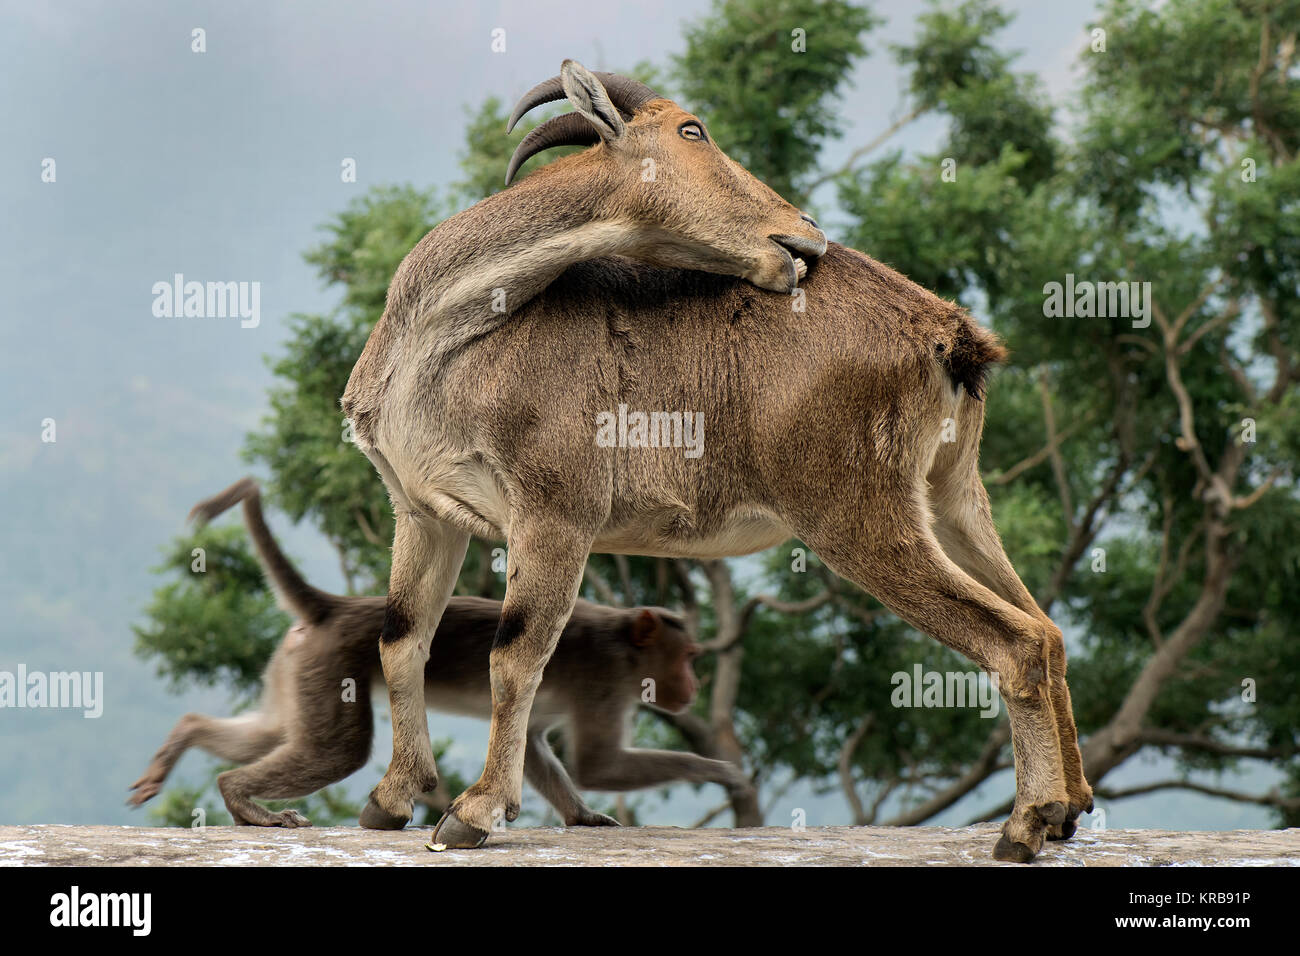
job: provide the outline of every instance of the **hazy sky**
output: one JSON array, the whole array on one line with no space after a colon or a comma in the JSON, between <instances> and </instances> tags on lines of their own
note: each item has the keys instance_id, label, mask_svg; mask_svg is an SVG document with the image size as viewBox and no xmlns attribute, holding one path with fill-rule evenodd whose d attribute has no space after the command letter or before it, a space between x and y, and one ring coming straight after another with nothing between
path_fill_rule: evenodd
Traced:
<instances>
[{"instance_id":1,"label":"hazy sky","mask_svg":"<svg viewBox=\"0 0 1300 956\"><path fill-rule=\"evenodd\" d=\"M266 409L266 356L278 354L291 312L326 311L336 302L301 258L326 220L370 186L383 183L443 184L455 179L466 110L493 94L510 101L572 56L591 68L615 68L680 52L681 25L708 9L696 0L631 5L611 2L158 3L0 3L0 211L0 487L5 505L0 527L0 669L103 671L106 709L97 721L64 710L0 712L0 822L145 822L121 809L121 799L175 719L187 709L230 710L224 692L169 694L148 665L131 656L131 629L159 580L149 572L192 504L246 472L238 449ZM911 39L918 3L876 3L887 18L843 103L848 135L826 153L830 163L886 127L899 113L903 80L884 44ZM1014 3L1019 18L1002 38L1066 105L1093 3ZM155 317L151 287L178 272L193 280L260 282L260 325L242 329L238 320ZM1178 797L1180 820L1169 819L1169 798L1128 802L1119 825L1260 826L1263 811ZM342 589L335 561L316 534L271 520L318 585ZM472 779L481 765L486 725L433 717L433 735L455 734L454 766ZM653 818L683 824L720 794L679 788L670 809ZM802 795L810 824L846 822L843 801ZM955 823L1006 795L1010 784L1003 778L945 818ZM361 793L376 780L386 756L386 726L379 727L376 759L353 779ZM921 123L900 138L899 145L928 146L942 132L937 123ZM205 760L194 755L181 764L181 778L197 779ZM340 162L356 159L358 183L340 182ZM191 52L191 30L206 30L206 53ZM493 29L506 30L506 53L491 52ZM41 442L44 419L56 421L57 442ZM45 159L55 160L56 182L41 181Z\"/></svg>"}]
</instances>

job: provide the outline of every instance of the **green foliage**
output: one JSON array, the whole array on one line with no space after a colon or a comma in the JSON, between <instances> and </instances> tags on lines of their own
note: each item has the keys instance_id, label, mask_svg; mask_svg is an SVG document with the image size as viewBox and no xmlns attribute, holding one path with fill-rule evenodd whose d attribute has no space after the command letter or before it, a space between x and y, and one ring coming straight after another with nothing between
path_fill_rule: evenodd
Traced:
<instances>
[{"instance_id":1,"label":"green foliage","mask_svg":"<svg viewBox=\"0 0 1300 956\"><path fill-rule=\"evenodd\" d=\"M1080 156L1085 188L1119 217L1135 215L1158 197L1160 186L1187 190L1222 171L1217 152L1222 140L1245 130L1270 141L1271 147L1293 157L1300 142L1300 98L1294 77L1284 83L1275 72L1256 74L1264 29L1276 44L1300 22L1300 6L1292 0L1270 3L1240 3L1229 0L1173 0L1156 8L1129 0L1115 0L1097 22L1107 30L1107 52L1088 58L1089 72Z\"/></svg>"},{"instance_id":2,"label":"green foliage","mask_svg":"<svg viewBox=\"0 0 1300 956\"><path fill-rule=\"evenodd\" d=\"M415 244L431 229L454 211L451 204L439 198L433 190L421 190L406 186L378 186L355 200L326 227L329 239L305 253L304 259L316 268L327 285L341 291L341 308L348 317L359 322L367 318L372 326L382 312L388 287L396 267Z\"/></svg>"},{"instance_id":3,"label":"green foliage","mask_svg":"<svg viewBox=\"0 0 1300 956\"><path fill-rule=\"evenodd\" d=\"M254 689L271 654L290 622L278 608L264 583L262 571L250 549L242 528L213 526L197 531L191 539L176 539L155 572L174 578L159 588L145 612L146 624L135 627L137 654L155 659L159 676L167 678L174 690L190 685L209 686L229 685L243 694ZM202 549L206 571L191 570L197 558L192 555L193 549Z\"/></svg>"},{"instance_id":4,"label":"green foliage","mask_svg":"<svg viewBox=\"0 0 1300 956\"><path fill-rule=\"evenodd\" d=\"M854 219L845 241L872 249L876 257L905 273L909 278L941 295L956 297L965 292L1000 287L1008 273L1019 271L1021 261L1016 241L1022 232L1016 225L1033 216L1042 203L1028 205L1015 177L1023 165L1024 157L1008 148L987 165L957 172L964 186L959 190L941 179L941 156L929 156L907 164L898 152L870 166L864 175L842 182L839 202Z\"/></svg>"},{"instance_id":5,"label":"green foliage","mask_svg":"<svg viewBox=\"0 0 1300 956\"><path fill-rule=\"evenodd\" d=\"M909 89L922 108L941 108L946 96L954 89L979 88L1005 77L1012 57L992 46L991 38L1011 22L1012 16L995 5L981 0L967 0L952 9L931 1L929 11L919 16L917 41L911 45L894 45L893 50L898 61L910 74Z\"/></svg>"},{"instance_id":6,"label":"green foliage","mask_svg":"<svg viewBox=\"0 0 1300 956\"><path fill-rule=\"evenodd\" d=\"M1011 72L1012 56L993 47L992 37L1010 22L1011 17L988 0L968 0L951 10L932 3L932 9L918 18L918 35L913 45L895 45L893 49L900 64L911 71L910 90L919 111L939 110L950 119L949 141L942 155L960 159L962 165L978 166L993 162L1010 150L1022 155L1014 170L1017 178L1029 187L1053 174L1058 147L1052 133L1052 111L1035 76Z\"/></svg>"},{"instance_id":7,"label":"green foliage","mask_svg":"<svg viewBox=\"0 0 1300 956\"><path fill-rule=\"evenodd\" d=\"M710 14L685 30L686 51L674 60L674 76L683 95L682 105L703 119L720 147L781 195L797 205L805 201L801 188L815 171L822 144L841 135L844 125L837 100L857 60L866 53L865 35L882 21L865 6L841 0L716 0ZM795 52L796 31L803 31L807 52Z\"/></svg>"},{"instance_id":8,"label":"green foliage","mask_svg":"<svg viewBox=\"0 0 1300 956\"><path fill-rule=\"evenodd\" d=\"M296 522L310 516L339 552L348 577L361 576L364 590L382 590L387 579L392 526L391 509L381 482L377 484L373 468L351 441L339 403L352 368L384 306L388 283L406 253L452 209L432 192L405 187L379 187L355 201L327 226L328 239L304 255L328 285L340 288L342 305L332 316L294 315L285 354L270 365L282 384L271 390L270 409L262 430L249 436L245 451L248 460L266 465L274 476L270 499Z\"/></svg>"},{"instance_id":9,"label":"green foliage","mask_svg":"<svg viewBox=\"0 0 1300 956\"><path fill-rule=\"evenodd\" d=\"M347 438L347 426L338 402L370 329L365 324L318 316L296 316L285 354L272 365L277 375L290 384L274 387L269 397L271 413L265 420L264 430L248 437L245 457L268 467L275 476L270 500L296 521L311 516L341 555L350 576L365 575L364 591L378 589L387 578L390 557L382 543L391 541L393 526L390 504L369 460Z\"/></svg>"},{"instance_id":10,"label":"green foliage","mask_svg":"<svg viewBox=\"0 0 1300 956\"><path fill-rule=\"evenodd\" d=\"M511 108L495 97L488 97L477 111L469 112L465 136L466 144L459 162L465 178L455 184L455 196L466 206L504 189L504 175L513 152L523 138L540 123L564 111L555 107L536 110L521 120L510 134L504 133ZM543 151L527 160L516 175L516 180L523 178L537 168L563 157L581 151L581 147L561 147Z\"/></svg>"}]
</instances>

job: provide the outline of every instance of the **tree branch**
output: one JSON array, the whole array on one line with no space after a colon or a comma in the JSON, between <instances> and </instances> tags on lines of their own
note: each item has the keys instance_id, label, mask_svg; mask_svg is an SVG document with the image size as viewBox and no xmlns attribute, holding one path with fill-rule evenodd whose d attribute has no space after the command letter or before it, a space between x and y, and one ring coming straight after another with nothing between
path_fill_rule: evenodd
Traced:
<instances>
[{"instance_id":1,"label":"tree branch","mask_svg":"<svg viewBox=\"0 0 1300 956\"><path fill-rule=\"evenodd\" d=\"M615 607L621 607L622 603L606 580L595 568L589 558L584 571L584 579L593 589L602 602Z\"/></svg>"},{"instance_id":2,"label":"tree branch","mask_svg":"<svg viewBox=\"0 0 1300 956\"><path fill-rule=\"evenodd\" d=\"M1008 721L1002 720L994 727L981 753L967 771L950 785L919 805L887 821L885 825L904 826L919 824L951 806L996 772L1011 765L998 759L1002 749L1010 739L1010 727Z\"/></svg>"},{"instance_id":3,"label":"tree branch","mask_svg":"<svg viewBox=\"0 0 1300 956\"><path fill-rule=\"evenodd\" d=\"M855 149L840 167L813 180L805 189L805 194L809 195L822 185L850 172L860 159L874 150L911 122L927 111L924 107L917 107L895 121L880 134L863 146Z\"/></svg>"},{"instance_id":4,"label":"tree branch","mask_svg":"<svg viewBox=\"0 0 1300 956\"><path fill-rule=\"evenodd\" d=\"M1183 659L1209 630L1222 610L1234 564L1227 552L1228 528L1217 520L1208 520L1205 535L1205 571L1201 591L1191 609L1165 641L1148 659L1114 716L1105 727L1090 735L1082 749L1086 776L1097 782L1111 769L1136 750L1145 718L1164 685L1175 672Z\"/></svg>"},{"instance_id":5,"label":"tree branch","mask_svg":"<svg viewBox=\"0 0 1300 956\"><path fill-rule=\"evenodd\" d=\"M1115 800L1142 795L1168 789L1183 789L1230 800L1273 807L1291 811L1300 809L1300 797L1285 797L1275 788L1266 794L1253 794L1200 784L1189 780L1173 779L1117 790L1100 789L1096 791L1097 796L1111 800Z\"/></svg>"},{"instance_id":6,"label":"tree branch","mask_svg":"<svg viewBox=\"0 0 1300 956\"><path fill-rule=\"evenodd\" d=\"M1212 330L1230 321L1239 314L1239 301L1234 299L1225 309L1216 316L1201 325L1177 347L1180 356L1187 354L1198 340Z\"/></svg>"},{"instance_id":7,"label":"tree branch","mask_svg":"<svg viewBox=\"0 0 1300 956\"><path fill-rule=\"evenodd\" d=\"M379 547L387 547L391 546L391 541L385 541L377 534L365 516L364 512L358 508L353 509L354 518L364 538L370 543Z\"/></svg>"},{"instance_id":8,"label":"tree branch","mask_svg":"<svg viewBox=\"0 0 1300 956\"><path fill-rule=\"evenodd\" d=\"M720 652L728 649L743 638L748 629L754 613L759 606L766 606L780 613L789 614L801 614L815 609L831 601L835 595L828 589L810 598L795 602L786 601L770 595L758 595L749 599L741 608L735 626L729 635L720 635L712 641L703 643L703 647L706 652Z\"/></svg>"},{"instance_id":9,"label":"tree branch","mask_svg":"<svg viewBox=\"0 0 1300 956\"><path fill-rule=\"evenodd\" d=\"M1008 484L1025 471L1034 467L1048 458L1064 441L1092 419L1094 413L1090 410L1064 429L1056 433L1055 438L1038 451L1003 471L990 474L984 478L985 484L1000 486Z\"/></svg>"},{"instance_id":10,"label":"tree branch","mask_svg":"<svg viewBox=\"0 0 1300 956\"><path fill-rule=\"evenodd\" d=\"M1164 335L1166 378L1174 395L1179 411L1181 434L1176 443L1180 450L1190 454L1194 465L1204 484L1209 487L1214 487L1214 475L1196 434L1194 413L1192 399L1182 380L1176 331L1158 304L1152 301L1153 314Z\"/></svg>"},{"instance_id":11,"label":"tree branch","mask_svg":"<svg viewBox=\"0 0 1300 956\"><path fill-rule=\"evenodd\" d=\"M730 809L732 805L729 800L719 804L707 811L704 815L688 827L694 829L705 827L720 815Z\"/></svg>"},{"instance_id":12,"label":"tree branch","mask_svg":"<svg viewBox=\"0 0 1300 956\"><path fill-rule=\"evenodd\" d=\"M1181 733L1153 728L1149 728L1140 732L1136 739L1138 744L1165 747L1175 747L1203 752L1221 756L1240 757L1267 760L1282 759L1291 756L1292 752L1280 747L1252 747L1234 744L1205 735Z\"/></svg>"},{"instance_id":13,"label":"tree branch","mask_svg":"<svg viewBox=\"0 0 1300 956\"><path fill-rule=\"evenodd\" d=\"M345 594L354 596L355 592L354 576L348 561L345 547L341 541L331 538L330 540L338 556L339 564L345 583Z\"/></svg>"},{"instance_id":14,"label":"tree branch","mask_svg":"<svg viewBox=\"0 0 1300 956\"><path fill-rule=\"evenodd\" d=\"M856 825L863 826L869 822L866 812L856 790L856 785L852 772L852 757L861 741L875 724L875 712L868 712L858 723L841 748L838 760L838 770L842 789L849 804Z\"/></svg>"},{"instance_id":15,"label":"tree branch","mask_svg":"<svg viewBox=\"0 0 1300 956\"><path fill-rule=\"evenodd\" d=\"M1063 457L1060 451L1046 368L1043 369L1038 378L1040 396L1043 408L1044 422L1048 440L1049 458L1061 500L1064 518L1068 530L1073 534L1076 529L1070 490Z\"/></svg>"},{"instance_id":16,"label":"tree branch","mask_svg":"<svg viewBox=\"0 0 1300 956\"><path fill-rule=\"evenodd\" d=\"M1128 469L1127 453L1121 452L1119 459L1102 487L1089 503L1082 520L1075 524L1071 523L1072 533L1061 561L1047 587L1036 599L1044 613L1050 613L1050 609L1062 592L1077 562L1101 530L1101 525L1097 523L1097 517L1102 507L1114 497L1121 479ZM1157 449L1153 449L1137 474L1142 476L1155 460Z\"/></svg>"}]
</instances>

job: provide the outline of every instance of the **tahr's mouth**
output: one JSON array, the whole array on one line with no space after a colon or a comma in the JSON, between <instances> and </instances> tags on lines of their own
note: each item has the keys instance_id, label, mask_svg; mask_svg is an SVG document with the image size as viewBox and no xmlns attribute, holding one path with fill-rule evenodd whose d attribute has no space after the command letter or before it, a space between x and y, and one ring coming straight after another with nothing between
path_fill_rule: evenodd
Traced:
<instances>
[{"instance_id":1,"label":"tahr's mouth","mask_svg":"<svg viewBox=\"0 0 1300 956\"><path fill-rule=\"evenodd\" d=\"M783 253L788 262L789 288L794 289L799 281L807 275L808 269L805 257L816 258L825 253L826 245L824 238L819 242L803 237L787 235L771 235L770 239Z\"/></svg>"},{"instance_id":2,"label":"tahr's mouth","mask_svg":"<svg viewBox=\"0 0 1300 956\"><path fill-rule=\"evenodd\" d=\"M782 234L769 236L771 240L789 252L793 258L817 258L825 254L827 246L826 238L819 231L820 239L816 240L808 237Z\"/></svg>"}]
</instances>

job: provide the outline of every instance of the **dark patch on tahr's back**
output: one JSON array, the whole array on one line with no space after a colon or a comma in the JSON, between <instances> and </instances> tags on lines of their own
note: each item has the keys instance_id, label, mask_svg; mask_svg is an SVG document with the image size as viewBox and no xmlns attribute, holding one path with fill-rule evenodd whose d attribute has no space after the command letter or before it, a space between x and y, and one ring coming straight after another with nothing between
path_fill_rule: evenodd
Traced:
<instances>
[{"instance_id":1,"label":"dark patch on tahr's back","mask_svg":"<svg viewBox=\"0 0 1300 956\"><path fill-rule=\"evenodd\" d=\"M951 350L945 349L942 343L936 346L935 355L947 372L955 389L962 388L975 400L982 400L989 372L991 368L1005 359L1007 352L993 332L980 326L968 315L963 314L958 322Z\"/></svg>"},{"instance_id":2,"label":"dark patch on tahr's back","mask_svg":"<svg viewBox=\"0 0 1300 956\"><path fill-rule=\"evenodd\" d=\"M525 631L525 614L515 609L504 609L494 636L492 646L493 650L508 648Z\"/></svg>"},{"instance_id":3,"label":"dark patch on tahr's back","mask_svg":"<svg viewBox=\"0 0 1300 956\"><path fill-rule=\"evenodd\" d=\"M412 628L412 622L408 615L391 596L385 608L382 631L380 637L381 643L388 644L397 642L409 633Z\"/></svg>"}]
</instances>

